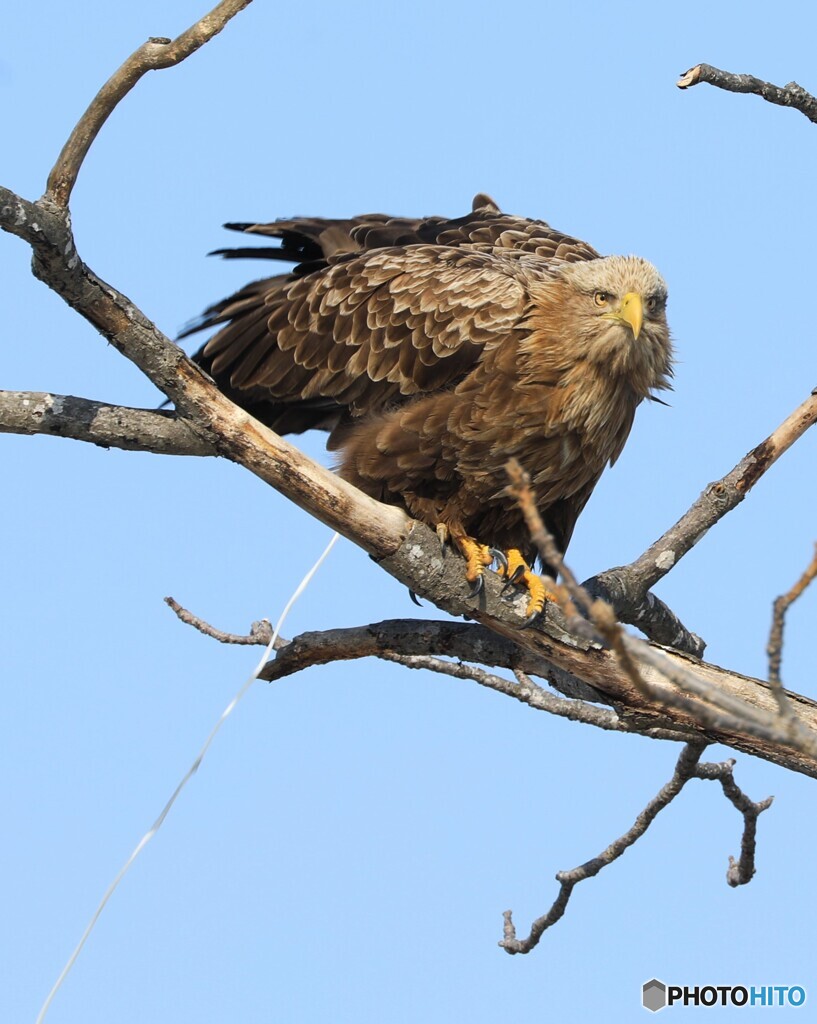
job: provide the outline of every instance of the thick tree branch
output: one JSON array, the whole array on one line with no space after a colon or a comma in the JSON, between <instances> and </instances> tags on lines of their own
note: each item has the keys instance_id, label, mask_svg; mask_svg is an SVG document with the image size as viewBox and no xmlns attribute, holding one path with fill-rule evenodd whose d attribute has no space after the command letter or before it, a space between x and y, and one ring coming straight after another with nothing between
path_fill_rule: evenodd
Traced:
<instances>
[{"instance_id":1,"label":"thick tree branch","mask_svg":"<svg viewBox=\"0 0 817 1024\"><path fill-rule=\"evenodd\" d=\"M817 124L817 99L795 82L791 82L784 87L780 87L747 74L737 74L721 70L707 64L699 64L685 72L675 84L681 89L686 89L701 83L705 83L727 91L754 94L773 104L790 107L804 114L811 121Z\"/></svg>"},{"instance_id":2,"label":"thick tree branch","mask_svg":"<svg viewBox=\"0 0 817 1024\"><path fill-rule=\"evenodd\" d=\"M507 604L500 595L504 581L492 573L487 576L483 607L471 610L492 628L450 621L388 620L361 627L304 633L282 646L259 678L276 680L315 665L366 657L408 658L446 656L541 677L570 698L611 704L626 731L654 738L700 738L721 742L795 771L817 777L817 755L811 748L817 726L817 701L787 691L806 741L792 734L780 719L770 685L672 651L663 651L623 634L623 643L632 644L644 690L638 688L611 650L567 632L559 610L550 605L542 630L509 628ZM441 557L436 536L421 526L411 544L425 543L431 557ZM452 587L467 590L452 554L437 571L445 577L452 572ZM501 680L491 688L534 706L538 706L508 680ZM453 611L456 605L441 595L440 606ZM524 618L525 597L518 598L520 620ZM206 624L203 632L216 636L222 632ZM408 557L419 565L423 559Z\"/></svg>"},{"instance_id":3,"label":"thick tree branch","mask_svg":"<svg viewBox=\"0 0 817 1024\"><path fill-rule=\"evenodd\" d=\"M167 68L180 63L221 31L228 21L248 5L252 0L222 0L215 8L174 40L163 38L151 38L134 52L104 85L73 130L48 178L46 196L59 207L67 206L81 166L100 129L118 104L148 71Z\"/></svg>"},{"instance_id":4,"label":"thick tree branch","mask_svg":"<svg viewBox=\"0 0 817 1024\"><path fill-rule=\"evenodd\" d=\"M516 460L512 458L507 467L511 483L508 490L516 499L524 516L532 538L544 562L558 570L564 583L556 588L556 598L574 633L597 638L611 647L620 666L640 696L684 713L688 712L707 730L737 730L774 744L790 744L811 758L817 757L817 732L812 725L802 722L787 703L787 715L781 716L779 708L775 711L763 710L712 685L684 667L670 662L663 652L627 635L622 629L610 604L592 596L578 582L563 558L539 513L528 476ZM659 683L648 680L642 670L643 666L656 669L664 681ZM577 607L587 616L587 624L578 618ZM666 688L665 682L674 683L674 688ZM777 695L778 706L782 698Z\"/></svg>"},{"instance_id":5,"label":"thick tree branch","mask_svg":"<svg viewBox=\"0 0 817 1024\"><path fill-rule=\"evenodd\" d=\"M603 696L574 677L567 677L546 660L480 625L446 620L392 619L363 626L302 633L290 641L280 641L276 646L276 657L263 668L258 678L267 681L275 681L313 666L371 657L445 655L449 657L526 672L549 680L555 675L554 687L572 698L604 702ZM264 623L253 623L249 635L228 633L213 626L184 608L171 596L164 600L181 620L222 643L267 645L271 633Z\"/></svg>"},{"instance_id":6,"label":"thick tree branch","mask_svg":"<svg viewBox=\"0 0 817 1024\"><path fill-rule=\"evenodd\" d=\"M510 909L504 913L504 937L498 944L510 954L527 953L537 945L543 933L563 916L575 885L598 874L602 869L615 861L644 834L660 812L676 798L688 781L694 778L720 781L725 794L744 816L740 861L729 858L728 883L733 886L749 882L754 873L754 852L757 816L770 806L772 797L755 804L741 792L732 778L733 761L700 764L700 758L706 746L706 741L689 742L683 749L672 777L637 817L630 829L612 843L596 857L574 869L557 873L556 878L560 885L559 893L548 912L533 922L529 935L524 939L518 940Z\"/></svg>"},{"instance_id":7,"label":"thick tree branch","mask_svg":"<svg viewBox=\"0 0 817 1024\"><path fill-rule=\"evenodd\" d=\"M692 715L706 735L713 736L736 733L762 741L781 751L785 748L798 751L810 759L817 757L817 723L811 718L797 714L792 706L790 715L781 716L777 696L773 705L762 706L755 702L753 693L737 694L727 691L670 659L659 649L650 647L620 630L616 647L617 653L623 648L639 666L640 691L647 699ZM644 671L647 665L658 672L658 681L650 680ZM753 746L751 741L746 749L751 750ZM667 689L665 682L673 685Z\"/></svg>"},{"instance_id":8,"label":"thick tree branch","mask_svg":"<svg viewBox=\"0 0 817 1024\"><path fill-rule=\"evenodd\" d=\"M641 695L650 699L665 700L673 707L690 710L688 699L682 692L662 693L643 678L640 668L642 644L626 636L617 619L613 608L608 602L592 595L576 578L564 559L538 510L535 494L528 475L516 459L511 459L506 466L510 482L508 491L518 503L533 541L543 561L558 570L564 584L555 589L555 597L573 632L604 643L613 650L619 663ZM743 710L740 702L700 685L694 677L669 665L663 674L671 681L680 684L679 691L685 685L694 693L714 701L726 702L728 711L738 713ZM663 664L659 653L653 664L660 672ZM707 715L701 724L711 725L715 724ZM754 718L753 709L747 709L745 717ZM581 610L587 621L578 616L577 608Z\"/></svg>"},{"instance_id":9,"label":"thick tree branch","mask_svg":"<svg viewBox=\"0 0 817 1024\"><path fill-rule=\"evenodd\" d=\"M572 676L566 681L550 663L479 625L437 620L402 619L382 621L365 626L304 633L289 641L278 639L275 656L260 672L258 678L267 681L276 681L314 666L374 656L415 669L425 669L462 679L467 679L540 710L607 730L637 734L656 739L685 740L694 738L694 734L673 728L671 722L664 727L653 720L644 721L594 706L587 701L604 702L603 696ZM221 643L267 645L272 630L266 620L253 623L248 635L228 633L208 623L184 608L171 596L164 600L182 621ZM463 662L475 660L492 666L512 669L516 682ZM534 682L528 672L547 679L570 699L556 697Z\"/></svg>"},{"instance_id":10,"label":"thick tree branch","mask_svg":"<svg viewBox=\"0 0 817 1024\"><path fill-rule=\"evenodd\" d=\"M34 250L33 272L97 329L115 348L136 364L175 405L178 414L213 451L243 465L327 525L347 536L372 554L381 557L396 550L405 535L410 519L396 508L378 503L314 462L228 400L205 373L187 358L183 351L159 331L129 299L97 277L79 260L66 216L47 201L31 203L0 186L0 227L27 241Z\"/></svg>"},{"instance_id":11,"label":"thick tree branch","mask_svg":"<svg viewBox=\"0 0 817 1024\"><path fill-rule=\"evenodd\" d=\"M617 568L600 573L584 582L583 586L592 597L602 599L613 607L618 621L634 626L640 630L651 640L660 645L673 648L696 657L702 658L706 649L706 642L694 632L690 631L672 610L651 591L647 591L640 600L637 594L628 592L626 576L617 575L621 570Z\"/></svg>"},{"instance_id":12,"label":"thick tree branch","mask_svg":"<svg viewBox=\"0 0 817 1024\"><path fill-rule=\"evenodd\" d=\"M39 434L71 438L104 447L161 454L193 456L212 456L216 454L213 448L191 430L188 424L171 412L115 406L76 397L37 392L0 391L0 433L31 435Z\"/></svg>"}]
</instances>

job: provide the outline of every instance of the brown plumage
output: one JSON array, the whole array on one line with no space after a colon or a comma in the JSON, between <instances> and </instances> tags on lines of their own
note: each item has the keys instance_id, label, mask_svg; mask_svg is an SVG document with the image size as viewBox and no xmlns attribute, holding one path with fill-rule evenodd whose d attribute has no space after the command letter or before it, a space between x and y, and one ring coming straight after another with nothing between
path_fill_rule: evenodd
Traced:
<instances>
[{"instance_id":1,"label":"brown plumage","mask_svg":"<svg viewBox=\"0 0 817 1024\"><path fill-rule=\"evenodd\" d=\"M502 550L520 549L529 561L534 553L519 511L506 493L505 462L514 455L531 475L543 517L564 551L579 515L606 465L619 457L640 401L669 386L672 350L665 316L666 286L654 266L637 257L602 257L588 245L554 230L546 223L505 215L486 196L476 196L472 213L459 219L408 220L372 215L343 220L296 219L268 224L227 226L280 239L280 248L221 250L224 256L254 256L300 262L295 272L258 281L210 308L191 330L223 325L195 357L231 397L281 434L315 428L330 431L328 446L340 452L339 473L374 498L404 507L412 516L445 531L457 544L469 536Z\"/></svg>"}]
</instances>

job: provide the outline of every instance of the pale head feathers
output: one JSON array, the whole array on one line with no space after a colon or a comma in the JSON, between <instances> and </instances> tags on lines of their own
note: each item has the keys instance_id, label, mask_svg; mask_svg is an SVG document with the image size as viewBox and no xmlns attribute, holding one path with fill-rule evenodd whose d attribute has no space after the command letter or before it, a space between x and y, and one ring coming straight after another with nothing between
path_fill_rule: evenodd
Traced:
<instances>
[{"instance_id":1,"label":"pale head feathers","mask_svg":"<svg viewBox=\"0 0 817 1024\"><path fill-rule=\"evenodd\" d=\"M601 373L612 378L625 377L640 399L652 392L670 387L672 348L666 316L667 286L655 266L640 257L615 255L576 263L565 263L549 268L549 280L530 290L542 315L533 314L530 323L546 336L559 335L562 351L567 350L576 362L585 361L595 365ZM628 317L616 315L633 294L640 299L643 320L637 332Z\"/></svg>"},{"instance_id":2,"label":"pale head feathers","mask_svg":"<svg viewBox=\"0 0 817 1024\"><path fill-rule=\"evenodd\" d=\"M637 292L645 299L650 296L657 297L665 306L667 297L667 286L657 269L652 264L640 257L615 255L577 263L565 264L555 269L555 275L563 278L579 291L592 296L598 290L605 290L620 297L629 292Z\"/></svg>"}]
</instances>

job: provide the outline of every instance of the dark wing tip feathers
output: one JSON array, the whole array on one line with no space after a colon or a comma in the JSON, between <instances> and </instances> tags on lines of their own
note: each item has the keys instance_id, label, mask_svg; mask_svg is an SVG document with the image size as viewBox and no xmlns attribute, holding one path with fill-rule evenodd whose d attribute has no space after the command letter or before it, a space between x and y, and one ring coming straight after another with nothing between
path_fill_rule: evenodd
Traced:
<instances>
[{"instance_id":1,"label":"dark wing tip feathers","mask_svg":"<svg viewBox=\"0 0 817 1024\"><path fill-rule=\"evenodd\" d=\"M280 259L282 250L278 247L245 247L241 248L225 248L213 250L207 253L208 256L219 256L225 259L254 258L273 259Z\"/></svg>"}]
</instances>

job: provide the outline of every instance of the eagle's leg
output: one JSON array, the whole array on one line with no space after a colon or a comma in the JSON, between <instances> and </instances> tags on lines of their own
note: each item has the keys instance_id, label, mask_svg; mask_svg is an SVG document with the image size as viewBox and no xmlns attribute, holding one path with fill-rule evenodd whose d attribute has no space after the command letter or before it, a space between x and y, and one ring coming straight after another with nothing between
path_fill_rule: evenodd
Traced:
<instances>
[{"instance_id":1,"label":"eagle's leg","mask_svg":"<svg viewBox=\"0 0 817 1024\"><path fill-rule=\"evenodd\" d=\"M500 566L500 571L508 580L508 585L516 584L526 587L528 592L528 602L526 610L527 619L526 624L531 622L542 612L546 600L555 600L555 596L546 586L542 577L533 572L519 549L508 549L507 554L507 567Z\"/></svg>"}]
</instances>

